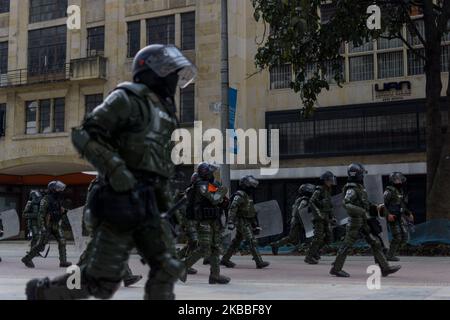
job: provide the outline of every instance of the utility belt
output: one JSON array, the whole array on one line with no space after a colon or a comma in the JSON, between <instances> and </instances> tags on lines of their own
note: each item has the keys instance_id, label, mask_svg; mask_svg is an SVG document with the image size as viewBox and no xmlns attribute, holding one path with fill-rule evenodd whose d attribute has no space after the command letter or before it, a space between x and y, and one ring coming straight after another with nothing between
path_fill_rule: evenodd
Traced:
<instances>
[{"instance_id":1,"label":"utility belt","mask_svg":"<svg viewBox=\"0 0 450 320\"><path fill-rule=\"evenodd\" d=\"M100 220L107 222L121 230L129 230L137 227L141 225L150 217L155 217L160 220L160 213L157 204L157 199L155 193L153 181L148 178L140 179L138 185L131 191L123 193L119 193L113 190L111 186L102 181L92 187L91 192L93 193L86 205L91 209L93 215Z\"/></svg>"},{"instance_id":2,"label":"utility belt","mask_svg":"<svg viewBox=\"0 0 450 320\"><path fill-rule=\"evenodd\" d=\"M213 207L211 208L199 208L201 209L196 212L196 220L202 221L205 220L213 220L220 219L223 212L221 208L217 208Z\"/></svg>"}]
</instances>

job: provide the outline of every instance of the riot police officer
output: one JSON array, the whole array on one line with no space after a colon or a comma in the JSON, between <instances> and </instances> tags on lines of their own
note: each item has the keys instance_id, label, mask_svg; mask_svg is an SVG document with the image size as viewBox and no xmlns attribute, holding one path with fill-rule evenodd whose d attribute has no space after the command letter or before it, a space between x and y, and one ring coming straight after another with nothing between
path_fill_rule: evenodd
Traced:
<instances>
[{"instance_id":1,"label":"riot police officer","mask_svg":"<svg viewBox=\"0 0 450 320\"><path fill-rule=\"evenodd\" d=\"M174 99L177 87L184 88L192 82L196 75L196 67L173 45L150 45L139 51L134 59L132 69L133 81L120 84L92 113L88 114L81 127L73 129L72 140L77 151L93 165L99 173L100 183L98 188L93 191L93 200L90 206L91 219L96 220L99 225L94 231L92 240L88 245L85 263L81 266L82 290L68 290L66 286L67 274L51 281L47 278L31 280L27 286L27 295L29 299L82 299L92 296L102 299L110 299L120 286L131 251L135 246L151 269L145 288L145 299L167 300L175 298L174 285L183 270L181 263L172 254L172 248L168 248L168 240L173 240L173 236L167 232L160 216L172 206L171 194L168 182L175 170L171 157L173 146L171 135L177 127L176 108Z\"/></svg>"},{"instance_id":2,"label":"riot police officer","mask_svg":"<svg viewBox=\"0 0 450 320\"><path fill-rule=\"evenodd\" d=\"M361 164L355 163L348 166L348 182L344 188L345 196L343 202L344 207L347 211L350 218L347 227L347 232L343 244L339 249L336 259L329 274L339 277L349 277L350 275L342 269L349 251L358 239L362 235L371 248L375 259L375 262L379 264L383 276L387 276L400 270L401 266L389 266L385 256L382 250L382 246L378 238L372 234L368 222L373 205L369 202L367 192L364 186L364 177L367 172Z\"/></svg>"},{"instance_id":3,"label":"riot police officer","mask_svg":"<svg viewBox=\"0 0 450 320\"><path fill-rule=\"evenodd\" d=\"M66 242L61 224L63 215L67 214L67 209L64 208L62 204L63 199L62 194L66 187L64 183L60 181L53 181L48 184L47 193L40 202L38 215L39 235L37 242L21 260L28 268L35 268L32 259L39 255L44 249L49 240L50 235L53 235L58 243L59 256L60 262L60 267L67 267L71 265L71 263L67 261L66 246Z\"/></svg>"},{"instance_id":4,"label":"riot police officer","mask_svg":"<svg viewBox=\"0 0 450 320\"><path fill-rule=\"evenodd\" d=\"M29 195L29 199L27 202L23 212L23 216L26 220L26 223L29 235L29 239L31 240L30 245L30 249L36 245L38 239L39 233L38 217L39 211L39 206L43 196L41 192L37 190L32 190Z\"/></svg>"},{"instance_id":5,"label":"riot police officer","mask_svg":"<svg viewBox=\"0 0 450 320\"><path fill-rule=\"evenodd\" d=\"M202 258L209 257L210 265L210 271L209 284L226 284L230 282L230 278L220 274L220 255L222 240L223 227L221 218L227 205L226 197L228 190L215 180L214 173L217 167L204 162L199 164L197 169L198 179L194 184L194 189L192 195L188 198L187 213L189 217L193 216L197 223L198 236L199 242L198 247L184 260L186 269L191 268L196 262ZM186 276L180 278L184 283L186 280Z\"/></svg>"},{"instance_id":6,"label":"riot police officer","mask_svg":"<svg viewBox=\"0 0 450 320\"><path fill-rule=\"evenodd\" d=\"M392 236L390 247L387 257L388 261L399 261L399 257L396 257L400 248L408 240L408 225L412 224L414 220L413 214L408 207L408 196L405 189L407 181L406 177L400 172L393 172L389 178L390 184L387 188L384 194L384 206L388 212L388 223Z\"/></svg>"},{"instance_id":7,"label":"riot police officer","mask_svg":"<svg viewBox=\"0 0 450 320\"><path fill-rule=\"evenodd\" d=\"M320 250L327 244L331 243L332 239L331 222L334 218L332 213L333 209L331 195L332 187L337 185L336 178L332 172L326 171L320 178L320 184L316 187L315 191L310 200L310 207L313 213L314 235L313 239L306 257L305 258L305 262L309 264L318 264L318 260L320 259Z\"/></svg>"},{"instance_id":8,"label":"riot police officer","mask_svg":"<svg viewBox=\"0 0 450 320\"><path fill-rule=\"evenodd\" d=\"M232 196L231 203L229 210L229 217L228 228L231 230L237 229L236 235L224 256L222 257L221 264L229 268L234 268L235 264L230 260L234 253L235 254L244 239L249 244L251 253L258 269L264 268L270 265L270 263L263 260L257 248L257 241L255 237L255 231L259 226L257 218L257 215L252 198L259 184L259 182L252 176L244 176L239 182L239 186L237 192Z\"/></svg>"},{"instance_id":9,"label":"riot police officer","mask_svg":"<svg viewBox=\"0 0 450 320\"><path fill-rule=\"evenodd\" d=\"M277 256L279 248L283 246L288 244L297 245L300 240L300 235L302 231L303 227L302 221L300 217L300 211L305 208L308 208L310 199L315 190L315 186L311 184L304 184L300 186L298 191L299 197L295 201L292 207L291 214L290 231L288 235L280 240L272 243L270 245L272 248L272 253Z\"/></svg>"}]
</instances>

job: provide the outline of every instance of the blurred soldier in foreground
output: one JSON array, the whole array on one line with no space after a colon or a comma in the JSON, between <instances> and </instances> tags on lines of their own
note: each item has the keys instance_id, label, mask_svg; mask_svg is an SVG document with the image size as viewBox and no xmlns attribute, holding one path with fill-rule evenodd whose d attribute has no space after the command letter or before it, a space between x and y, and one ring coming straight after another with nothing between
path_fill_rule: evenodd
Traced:
<instances>
[{"instance_id":1,"label":"blurred soldier in foreground","mask_svg":"<svg viewBox=\"0 0 450 320\"><path fill-rule=\"evenodd\" d=\"M392 240L390 244L390 249L387 255L388 261L399 261L399 257L396 257L401 246L406 243L408 236L408 227L414 224L414 218L413 214L408 207L408 197L405 188L407 180L403 174L399 172L394 172L389 177L390 184L387 188L384 194L384 206L387 211L388 217L388 223L392 236Z\"/></svg>"},{"instance_id":2,"label":"blurred soldier in foreground","mask_svg":"<svg viewBox=\"0 0 450 320\"><path fill-rule=\"evenodd\" d=\"M257 247L257 241L255 237L255 232L258 232L259 224L258 225L257 215L252 198L259 183L253 176L245 176L240 180L238 190L232 197L229 212L229 217L228 228L231 230L237 229L236 235L224 256L222 257L221 264L229 268L234 268L235 264L230 260L234 253L235 254L244 239L250 247L250 251L258 269L266 268L271 263L263 261Z\"/></svg>"},{"instance_id":3,"label":"blurred soldier in foreground","mask_svg":"<svg viewBox=\"0 0 450 320\"><path fill-rule=\"evenodd\" d=\"M332 241L331 221L334 219L332 201L331 197L332 187L337 185L336 178L332 172L327 171L320 177L321 185L317 186L310 200L310 207L313 213L314 235L312 242L305 260L306 263L311 264L317 264L320 259L320 251L325 245L331 243Z\"/></svg>"},{"instance_id":4,"label":"blurred soldier in foreground","mask_svg":"<svg viewBox=\"0 0 450 320\"><path fill-rule=\"evenodd\" d=\"M173 146L171 136L177 125L174 99L177 87L185 88L195 79L196 67L174 46L150 45L139 51L133 62L133 81L120 84L84 121L82 126L73 130L72 139L75 149L99 171L99 186L93 190L91 213L98 226L94 231L92 241L88 244L85 261L81 267L81 290L68 290L66 283L69 275L65 274L55 279L34 279L28 283L26 291L28 299L84 299L92 296L102 299L109 299L114 295L124 277L130 252L135 246L151 269L145 288L145 299L168 300L174 299L174 285L183 270L182 265L173 255L167 240L173 240L160 216L171 208L172 202L168 179L173 176L175 169L171 157Z\"/></svg>"},{"instance_id":5,"label":"blurred soldier in foreground","mask_svg":"<svg viewBox=\"0 0 450 320\"><path fill-rule=\"evenodd\" d=\"M347 232L343 244L339 249L336 259L329 274L339 277L349 277L350 275L342 269L348 254L354 244L362 235L371 248L376 262L380 266L382 274L385 277L400 270L401 266L389 266L385 256L382 250L382 245L377 236L372 234L371 228L369 225L369 220L372 219L371 212L378 209L369 202L367 192L364 187L364 176L367 172L361 164L351 164L348 169L348 182L344 188L345 198L344 196L343 204L350 218L347 228Z\"/></svg>"},{"instance_id":6,"label":"blurred soldier in foreground","mask_svg":"<svg viewBox=\"0 0 450 320\"><path fill-rule=\"evenodd\" d=\"M30 249L36 245L38 239L39 233L38 216L40 203L43 197L42 193L37 190L32 190L29 195L29 199L26 204L25 208L23 212L23 216L26 220L26 222L28 233L28 238L31 240L30 245Z\"/></svg>"},{"instance_id":7,"label":"blurred soldier in foreground","mask_svg":"<svg viewBox=\"0 0 450 320\"><path fill-rule=\"evenodd\" d=\"M47 194L40 200L38 217L39 235L37 242L21 260L28 268L35 268L32 259L39 255L45 248L49 241L49 237L53 235L58 243L60 266L64 268L69 266L72 264L67 261L66 248L66 242L61 224L63 215L67 214L67 209L64 208L62 204L63 200L62 194L66 187L66 185L60 181L53 181L48 184Z\"/></svg>"},{"instance_id":8,"label":"blurred soldier in foreground","mask_svg":"<svg viewBox=\"0 0 450 320\"><path fill-rule=\"evenodd\" d=\"M220 274L220 256L223 227L221 219L224 212L224 208L228 206L226 195L228 191L226 187L221 186L214 178L215 167L207 163L200 163L197 169L198 179L194 184L194 191L189 198L187 208L188 212L188 216L193 214L197 222L199 245L185 260L186 269L191 268L196 262L202 258L209 257L210 263L210 271L209 284L226 284L230 282L230 278ZM184 283L186 280L186 276L180 278Z\"/></svg>"},{"instance_id":9,"label":"blurred soldier in foreground","mask_svg":"<svg viewBox=\"0 0 450 320\"><path fill-rule=\"evenodd\" d=\"M310 198L315 190L315 186L311 184L304 184L300 186L298 191L299 195L292 207L291 215L290 230L289 235L275 242L270 244L273 254L277 256L279 248L287 244L296 245L300 242L300 236L303 226L300 216L300 211L305 208L309 207Z\"/></svg>"}]
</instances>

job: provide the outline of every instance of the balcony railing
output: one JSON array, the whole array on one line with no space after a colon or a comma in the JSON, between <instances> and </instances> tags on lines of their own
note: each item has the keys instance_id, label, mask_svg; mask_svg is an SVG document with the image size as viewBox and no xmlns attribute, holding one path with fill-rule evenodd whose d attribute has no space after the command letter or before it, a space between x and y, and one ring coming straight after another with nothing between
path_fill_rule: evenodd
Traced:
<instances>
[{"instance_id":1,"label":"balcony railing","mask_svg":"<svg viewBox=\"0 0 450 320\"><path fill-rule=\"evenodd\" d=\"M27 69L12 70L5 74L0 74L0 88L13 87L52 82L74 80L72 81L94 79L106 79L106 71L107 59L100 56L91 57L72 60L60 67L48 69L31 70Z\"/></svg>"}]
</instances>

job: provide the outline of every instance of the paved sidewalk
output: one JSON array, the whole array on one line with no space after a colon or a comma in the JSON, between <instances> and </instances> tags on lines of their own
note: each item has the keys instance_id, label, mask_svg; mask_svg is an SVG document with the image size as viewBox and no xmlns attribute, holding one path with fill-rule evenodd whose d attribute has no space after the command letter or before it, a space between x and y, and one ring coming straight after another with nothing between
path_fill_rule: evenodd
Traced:
<instances>
[{"instance_id":1,"label":"paved sidewalk","mask_svg":"<svg viewBox=\"0 0 450 320\"><path fill-rule=\"evenodd\" d=\"M346 279L331 277L328 273L334 257L324 257L318 266L305 265L303 257L291 256L268 256L263 257L272 264L268 269L256 270L250 256L237 256L232 259L238 266L234 269L223 269L223 274L233 278L228 286L212 286L208 284L208 267L201 264L195 266L199 271L198 275L190 276L186 284L178 283L176 287L177 299L250 300L281 299L295 300L342 299L412 299L416 300L431 299L450 299L450 258L436 257L402 257L402 270L395 274L381 279L381 290L368 290L366 283L369 276L366 272L367 267L373 263L373 259L369 257L349 257L345 269L353 277ZM25 299L24 293L25 283L33 277L56 276L66 271L58 268L57 245L52 243L48 259L35 258L36 269L28 269L19 261L27 249L27 244L22 242L0 242L0 256L4 260L0 264L0 300ZM121 288L113 298L127 300L143 299L145 279L132 288ZM133 255L130 261L130 265L134 273L146 275L148 268L141 264L138 256ZM77 262L78 255L73 246L68 246L68 256L72 262Z\"/></svg>"}]
</instances>

